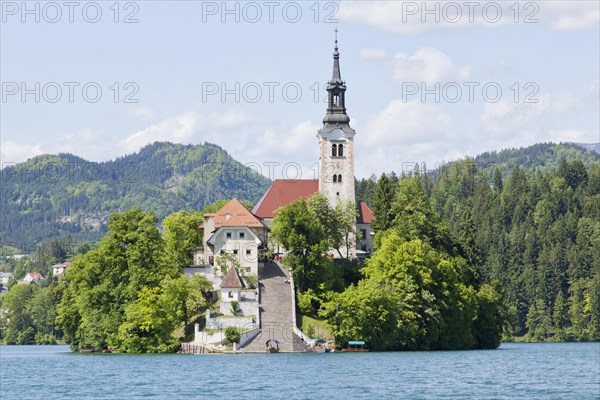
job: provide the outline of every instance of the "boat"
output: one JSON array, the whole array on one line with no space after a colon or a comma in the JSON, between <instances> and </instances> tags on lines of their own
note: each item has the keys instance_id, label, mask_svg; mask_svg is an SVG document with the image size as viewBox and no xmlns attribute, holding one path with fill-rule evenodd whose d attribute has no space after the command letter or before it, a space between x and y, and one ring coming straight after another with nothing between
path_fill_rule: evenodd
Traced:
<instances>
[{"instance_id":1,"label":"boat","mask_svg":"<svg viewBox=\"0 0 600 400\"><path fill-rule=\"evenodd\" d=\"M276 340L272 340L270 339L266 341L266 351L269 353L279 353L279 341L275 339Z\"/></svg>"},{"instance_id":2,"label":"boat","mask_svg":"<svg viewBox=\"0 0 600 400\"><path fill-rule=\"evenodd\" d=\"M79 352L82 353L91 353L95 352L95 350L91 348L87 348L83 349L80 349Z\"/></svg>"},{"instance_id":3,"label":"boat","mask_svg":"<svg viewBox=\"0 0 600 400\"><path fill-rule=\"evenodd\" d=\"M323 348L309 348L311 347L305 349L306 354L307 353L325 353L329 352L329 349Z\"/></svg>"},{"instance_id":4,"label":"boat","mask_svg":"<svg viewBox=\"0 0 600 400\"><path fill-rule=\"evenodd\" d=\"M343 352L369 352L370 350L364 348L366 342L362 341L349 341L347 347L340 350Z\"/></svg>"}]
</instances>

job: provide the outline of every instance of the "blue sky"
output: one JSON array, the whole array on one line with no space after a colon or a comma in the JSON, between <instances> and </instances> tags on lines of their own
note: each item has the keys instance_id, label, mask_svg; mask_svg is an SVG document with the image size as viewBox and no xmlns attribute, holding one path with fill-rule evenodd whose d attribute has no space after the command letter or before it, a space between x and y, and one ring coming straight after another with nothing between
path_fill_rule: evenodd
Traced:
<instances>
[{"instance_id":1,"label":"blue sky","mask_svg":"<svg viewBox=\"0 0 600 400\"><path fill-rule=\"evenodd\" d=\"M400 171L415 163L425 163L429 169L437 163L486 151L550 141L599 142L600 3L596 1L448 2L395 1L289 2L199 2L191 1L79 2L26 2L1 1L0 69L2 85L0 134L3 167L39 154L67 152L100 162L137 151L156 140L193 144L208 142L219 144L241 162L262 165L267 176L271 163L277 163L274 177L282 176L287 162L302 166L304 178L312 178L310 168L317 160L317 132L325 111L323 86L331 76L334 28L338 28L342 78L347 82L347 107L356 136L356 173L359 178L391 170Z\"/></svg>"}]
</instances>

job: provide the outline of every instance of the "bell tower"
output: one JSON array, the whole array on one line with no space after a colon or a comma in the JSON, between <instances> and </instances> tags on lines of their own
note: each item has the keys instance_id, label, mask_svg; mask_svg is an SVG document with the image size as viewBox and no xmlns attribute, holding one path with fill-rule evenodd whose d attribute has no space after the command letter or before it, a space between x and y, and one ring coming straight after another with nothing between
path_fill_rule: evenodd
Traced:
<instances>
[{"instance_id":1,"label":"bell tower","mask_svg":"<svg viewBox=\"0 0 600 400\"><path fill-rule=\"evenodd\" d=\"M346 90L346 83L342 81L340 71L337 32L337 27L333 57L333 72L332 77L327 86L328 98L328 104L326 114L323 120L323 128L318 131L320 150L320 160L319 190L329 201L330 205L334 207L340 202L344 204L349 201L355 202L354 165L354 139L355 132L349 125L350 119L346 112L345 96Z\"/></svg>"}]
</instances>

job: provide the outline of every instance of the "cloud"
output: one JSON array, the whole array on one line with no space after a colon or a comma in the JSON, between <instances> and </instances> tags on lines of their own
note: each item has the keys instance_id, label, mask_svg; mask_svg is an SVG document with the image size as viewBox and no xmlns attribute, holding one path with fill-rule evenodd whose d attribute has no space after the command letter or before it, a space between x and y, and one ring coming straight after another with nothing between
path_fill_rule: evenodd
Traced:
<instances>
[{"instance_id":1,"label":"cloud","mask_svg":"<svg viewBox=\"0 0 600 400\"><path fill-rule=\"evenodd\" d=\"M179 115L167 118L131 134L118 143L118 147L125 153L135 152L145 145L157 141L168 141L181 144L208 142L216 144L228 149L240 141L231 136L236 134L236 129L245 124L250 124L252 119L249 115L239 109L231 109L223 112L215 112L205 115L190 111Z\"/></svg>"},{"instance_id":2,"label":"cloud","mask_svg":"<svg viewBox=\"0 0 600 400\"><path fill-rule=\"evenodd\" d=\"M24 145L11 141L2 141L0 144L0 155L1 163L0 168L1 168L25 161L33 157L43 154L45 153L41 148L40 144L30 145Z\"/></svg>"},{"instance_id":3,"label":"cloud","mask_svg":"<svg viewBox=\"0 0 600 400\"><path fill-rule=\"evenodd\" d=\"M381 172L393 170L399 173L403 170L413 170L415 162L422 166L424 162L428 169L443 158L455 158L461 156L452 144L456 139L456 133L452 117L439 106L415 101L404 102L398 99L392 101L381 111L371 117L364 127L358 126L355 140L356 168L356 176L361 177L367 177L374 173L378 176Z\"/></svg>"},{"instance_id":4,"label":"cloud","mask_svg":"<svg viewBox=\"0 0 600 400\"><path fill-rule=\"evenodd\" d=\"M367 25L390 32L408 35L417 35L435 31L443 31L476 28L488 29L508 25L527 27L533 24L543 24L553 30L569 30L595 28L600 20L600 3L593 1L546 1L542 2L520 1L517 8L513 5L517 2L481 1L477 2L437 1L399 1L342 1L337 15L340 20Z\"/></svg>"},{"instance_id":5,"label":"cloud","mask_svg":"<svg viewBox=\"0 0 600 400\"><path fill-rule=\"evenodd\" d=\"M386 54L385 50L381 49L369 48L364 48L360 50L359 55L359 60L376 59L380 59L384 58Z\"/></svg>"},{"instance_id":6,"label":"cloud","mask_svg":"<svg viewBox=\"0 0 600 400\"><path fill-rule=\"evenodd\" d=\"M129 111L129 115L142 120L151 120L149 121L156 119L156 115L154 111L151 107L147 106L143 106L139 107L136 107Z\"/></svg>"},{"instance_id":7,"label":"cloud","mask_svg":"<svg viewBox=\"0 0 600 400\"><path fill-rule=\"evenodd\" d=\"M596 1L553 1L549 2L540 3L540 21L547 20L549 22L551 29L558 30L576 30L597 27L600 20L600 3Z\"/></svg>"},{"instance_id":8,"label":"cloud","mask_svg":"<svg viewBox=\"0 0 600 400\"><path fill-rule=\"evenodd\" d=\"M393 79L402 82L425 82L429 83L455 81L463 81L469 77L470 71L470 66L457 67L449 56L436 48L427 47L418 49L412 56L402 53L396 54L394 58L394 74Z\"/></svg>"},{"instance_id":9,"label":"cloud","mask_svg":"<svg viewBox=\"0 0 600 400\"><path fill-rule=\"evenodd\" d=\"M157 141L170 141L180 143L188 143L194 135L199 131L200 125L200 120L198 115L192 112L188 112L178 116L169 118L138 131L128 136L117 144L125 153L131 153L136 151L145 145Z\"/></svg>"},{"instance_id":10,"label":"cloud","mask_svg":"<svg viewBox=\"0 0 600 400\"><path fill-rule=\"evenodd\" d=\"M277 178L304 179L315 179L315 164L318 159L318 146L317 131L322 127L308 120L295 125L287 132L281 132L274 129L268 129L262 134L257 136L254 141L248 143L247 147L241 152L240 160L247 164L252 163L259 166L263 174L271 179Z\"/></svg>"},{"instance_id":11,"label":"cloud","mask_svg":"<svg viewBox=\"0 0 600 400\"><path fill-rule=\"evenodd\" d=\"M506 137L529 127L543 126L551 119L568 113L581 107L582 103L573 94L566 92L562 92L555 96L547 95L541 96L536 103L515 102L512 98L503 98L499 101L495 103L486 103L483 113L480 120L483 131L491 134L499 138ZM549 139L540 138L545 141Z\"/></svg>"},{"instance_id":12,"label":"cloud","mask_svg":"<svg viewBox=\"0 0 600 400\"><path fill-rule=\"evenodd\" d=\"M411 145L422 143L439 137L443 132L447 131L452 123L451 116L443 111L438 106L413 100L405 102L401 100L393 100L379 113L374 116L367 124L366 130L368 134L366 141L370 146Z\"/></svg>"}]
</instances>

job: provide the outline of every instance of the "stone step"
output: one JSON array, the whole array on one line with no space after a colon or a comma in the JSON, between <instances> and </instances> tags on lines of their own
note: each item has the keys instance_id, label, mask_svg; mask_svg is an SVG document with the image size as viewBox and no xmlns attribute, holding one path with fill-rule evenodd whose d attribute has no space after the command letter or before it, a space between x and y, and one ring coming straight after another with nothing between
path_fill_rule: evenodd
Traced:
<instances>
[{"instance_id":1,"label":"stone step","mask_svg":"<svg viewBox=\"0 0 600 400\"><path fill-rule=\"evenodd\" d=\"M302 340L294 334L293 320L292 299L292 294L290 284L286 282L288 275L287 271L283 268L275 263L267 263L264 267L259 270L260 307L261 330L258 336L251 342L238 350L242 352L265 352L267 348L266 345L267 340L279 340L279 348L281 352L301 352L305 349Z\"/></svg>"}]
</instances>

